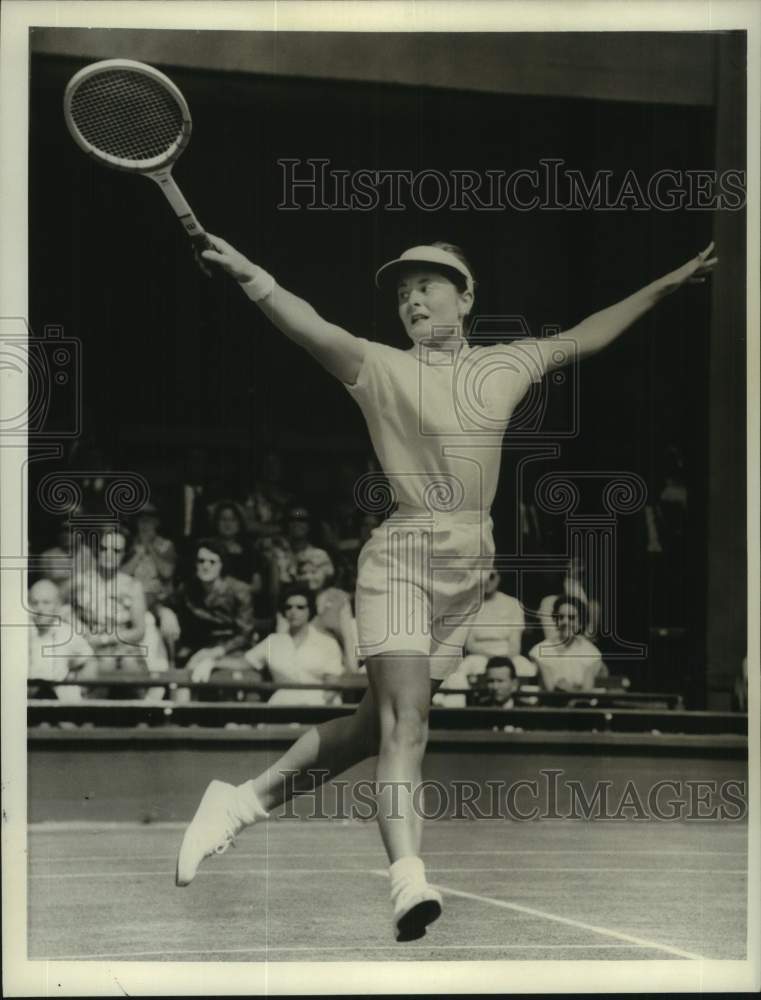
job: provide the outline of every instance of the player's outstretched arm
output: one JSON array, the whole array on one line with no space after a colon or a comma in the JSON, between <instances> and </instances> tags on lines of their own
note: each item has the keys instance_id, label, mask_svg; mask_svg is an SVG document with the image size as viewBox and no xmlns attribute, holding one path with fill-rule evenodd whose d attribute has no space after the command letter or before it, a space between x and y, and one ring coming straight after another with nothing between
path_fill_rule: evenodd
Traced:
<instances>
[{"instance_id":1,"label":"player's outstretched arm","mask_svg":"<svg viewBox=\"0 0 761 1000\"><path fill-rule=\"evenodd\" d=\"M561 335L564 340L570 338L576 342L576 361L594 354L610 344L638 319L665 297L685 284L705 281L705 277L714 269L719 257L710 257L715 245L712 241L708 247L685 264L651 283L620 302L592 315ZM553 338L549 337L536 342L545 357L547 371L559 366L552 356L559 357L552 346Z\"/></svg>"},{"instance_id":2,"label":"player's outstretched arm","mask_svg":"<svg viewBox=\"0 0 761 1000\"><path fill-rule=\"evenodd\" d=\"M244 290L279 330L295 343L307 350L325 369L345 383L352 384L356 382L364 357L364 342L340 327L323 319L309 303L278 285L271 276L219 237L208 234L217 249L203 251L202 256L205 261L215 264L241 284Z\"/></svg>"}]
</instances>

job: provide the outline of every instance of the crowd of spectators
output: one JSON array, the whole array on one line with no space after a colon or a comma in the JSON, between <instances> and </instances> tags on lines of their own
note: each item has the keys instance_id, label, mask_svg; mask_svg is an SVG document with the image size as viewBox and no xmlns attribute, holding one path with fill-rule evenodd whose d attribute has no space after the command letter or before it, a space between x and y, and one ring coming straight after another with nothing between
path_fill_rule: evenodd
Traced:
<instances>
[{"instance_id":1,"label":"crowd of spectators","mask_svg":"<svg viewBox=\"0 0 761 1000\"><path fill-rule=\"evenodd\" d=\"M222 498L210 503L210 490L193 476L182 487L182 501L173 533L164 532L162 510L147 502L133 518L99 529L98 489L94 486L87 495L93 507L73 509L59 524L49 548L40 547L30 567L30 619L29 696L66 699L164 696L169 688L160 679L168 670L182 671L195 686L226 674L281 685L318 684L359 674L353 595L358 550L380 519L370 515L320 520L281 486L275 469L260 484L240 499ZM283 689L274 693L273 702L332 703L341 701L340 691ZM184 693L172 685L172 697L188 697ZM124 686L124 678L141 682Z\"/></svg>"},{"instance_id":2,"label":"crowd of spectators","mask_svg":"<svg viewBox=\"0 0 761 1000\"><path fill-rule=\"evenodd\" d=\"M197 686L226 677L266 682L278 688L272 695L263 689L260 696L274 703L329 704L341 702L340 682L361 678L354 605L357 559L362 545L382 521L379 515L356 510L351 484L336 479L338 494L318 512L285 484L275 455L262 463L257 484L230 497L208 485L201 453L188 458L185 475L159 497L158 505L147 502L135 516L103 530L79 530L89 514L98 515L104 484L95 476L85 499L86 508L73 511L59 523L48 548L38 546L30 576L30 696L67 698L167 696L170 686L160 683L163 672L182 670L191 687L170 692L172 697L200 697ZM607 683L607 670L596 642L600 618L599 599L589 592L583 561L574 557L536 595L533 610L508 593L497 570L487 575L483 605L472 621L461 666L442 686L434 702L452 706L477 703L512 704L516 692L590 690ZM535 508L521 504L521 525L537 536L541 526ZM111 684L117 675L135 681L135 687ZM292 685L314 685L308 691Z\"/></svg>"},{"instance_id":3,"label":"crowd of spectators","mask_svg":"<svg viewBox=\"0 0 761 1000\"><path fill-rule=\"evenodd\" d=\"M75 537L63 538L56 554L44 553L28 597L31 616L29 671L30 696L65 699L166 696L160 676L171 668L182 670L194 685L206 684L216 674L269 682L279 687L270 698L272 704L340 704L341 692L329 684L360 674L352 592L334 585L335 567L329 552L311 543L309 512L301 506L289 511L285 536L273 536L272 547L257 547L242 529L235 504L226 501L216 506L210 519L214 535L188 540L183 557L174 543L160 534L158 510L149 504L137 516L133 530L123 527L102 532L90 547ZM590 690L607 674L599 652L586 634L588 606L578 597L556 596L541 639L526 653L526 616L519 602L499 589L501 576L494 570L485 582L485 599L469 630L462 666L446 680L435 702L452 706L475 703L461 691L471 689L478 704L487 702L492 691L496 704L501 704L508 670L511 690ZM137 681L135 686L114 683L116 677ZM259 601L274 614L257 614ZM65 576L60 567L65 560L71 568ZM187 571L178 577L178 566L184 563ZM61 683L87 680L104 684ZM314 685L309 690L291 685Z\"/></svg>"}]
</instances>

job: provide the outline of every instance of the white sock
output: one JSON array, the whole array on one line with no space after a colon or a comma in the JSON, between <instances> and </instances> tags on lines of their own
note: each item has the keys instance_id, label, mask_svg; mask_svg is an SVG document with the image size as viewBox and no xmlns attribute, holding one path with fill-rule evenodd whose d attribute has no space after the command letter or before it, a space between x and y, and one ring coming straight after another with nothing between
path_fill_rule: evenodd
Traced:
<instances>
[{"instance_id":1,"label":"white sock","mask_svg":"<svg viewBox=\"0 0 761 1000\"><path fill-rule=\"evenodd\" d=\"M389 870L393 891L394 886L402 882L426 882L424 863L421 858L414 856L405 856L390 865Z\"/></svg>"},{"instance_id":2,"label":"white sock","mask_svg":"<svg viewBox=\"0 0 761 1000\"><path fill-rule=\"evenodd\" d=\"M254 789L254 784L252 779L240 785L235 787L235 793L236 805L240 818L247 824L254 823L256 820L269 818L269 814L262 805Z\"/></svg>"}]
</instances>

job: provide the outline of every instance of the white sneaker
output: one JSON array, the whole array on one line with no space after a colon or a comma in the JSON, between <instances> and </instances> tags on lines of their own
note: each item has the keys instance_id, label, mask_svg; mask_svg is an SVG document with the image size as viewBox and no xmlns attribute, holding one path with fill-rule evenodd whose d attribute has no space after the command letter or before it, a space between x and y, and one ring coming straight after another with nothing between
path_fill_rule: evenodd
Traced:
<instances>
[{"instance_id":1,"label":"white sneaker","mask_svg":"<svg viewBox=\"0 0 761 1000\"><path fill-rule=\"evenodd\" d=\"M425 935L427 926L436 920L442 913L443 902L440 893L424 881L402 881L392 889L393 925L395 936L398 943L419 939Z\"/></svg>"},{"instance_id":2,"label":"white sneaker","mask_svg":"<svg viewBox=\"0 0 761 1000\"><path fill-rule=\"evenodd\" d=\"M193 880L202 861L213 854L222 854L233 844L238 833L246 826L268 815L261 806L259 814L254 813L245 817L241 816L236 787L214 779L209 785L190 824L186 829L178 855L176 869L176 886L187 886Z\"/></svg>"}]
</instances>

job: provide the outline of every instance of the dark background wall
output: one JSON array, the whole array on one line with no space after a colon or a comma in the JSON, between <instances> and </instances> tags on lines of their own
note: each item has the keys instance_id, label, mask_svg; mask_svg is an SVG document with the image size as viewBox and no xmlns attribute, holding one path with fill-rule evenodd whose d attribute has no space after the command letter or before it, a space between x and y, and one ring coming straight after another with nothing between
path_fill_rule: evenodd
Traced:
<instances>
[{"instance_id":1,"label":"dark background wall","mask_svg":"<svg viewBox=\"0 0 761 1000\"><path fill-rule=\"evenodd\" d=\"M312 39L315 76L284 76L275 51L267 74L240 72L242 59L224 71L155 62L172 77L187 97L195 121L192 142L175 169L176 178L205 226L239 247L328 317L355 333L403 346L394 309L377 297L371 284L375 266L412 244L445 238L466 248L479 281L478 313L522 315L536 334L545 323L568 327L691 257L712 239L714 213L695 211L571 211L425 212L408 205L403 212L282 211L281 158L327 158L335 169L476 170L536 169L541 158L558 158L590 179L597 169L611 170L618 183L630 169L644 182L658 170L712 169L716 164L715 39L674 35L668 42L675 64L667 74L657 35L598 41L619 99L593 99L589 74L564 97L548 68L548 96L488 92L497 89L499 50L491 37L471 90L453 86L464 74L437 81L431 67L420 75L440 86L361 79L326 79L325 46ZM271 329L235 286L200 276L181 232L158 190L146 180L113 172L87 160L69 138L61 112L62 93L69 77L91 59L38 51L32 56L30 128L30 321L35 332L54 322L82 341L85 437L120 467L142 472L157 486L181 474L189 448L206 446L232 489L249 484L261 451L270 446L293 457L304 487L316 495L330 491L327 455L343 454L361 463L370 450L360 413L341 386ZM705 615L707 450L710 391L710 292L697 286L669 299L610 350L583 365L579 372L580 434L563 445L559 460L533 463L534 477L552 469L633 471L656 489L669 444L684 452L689 492L689 551L678 577L689 592L690 616L697 622ZM649 596L642 592L642 522L634 518L626 527L620 582L638 634L646 627ZM146 57L104 31L96 55ZM515 493L508 462L495 511L514 509ZM628 52L628 68L639 65L639 88L615 68L614 52ZM706 70L698 86L680 84L679 66ZM550 401L551 416L568 406L567 388L559 388ZM284 40L283 62L310 51ZM406 62L392 51L387 64L395 69ZM346 73L346 62L335 58L336 77ZM37 50L53 49L48 31ZM512 37L506 56L521 49Z\"/></svg>"},{"instance_id":2,"label":"dark background wall","mask_svg":"<svg viewBox=\"0 0 761 1000\"><path fill-rule=\"evenodd\" d=\"M645 179L666 164L673 169L711 168L714 119L710 109L412 91L397 87L170 71L193 108L194 137L175 174L202 221L260 262L329 317L356 333L403 344L394 310L375 298L371 277L378 262L419 241L446 237L468 249L480 282L478 311L524 315L536 333L545 322L568 326L686 259L711 236L711 219L702 213L517 211L489 213L379 209L365 214L327 211L279 212L283 173L278 158L326 157L337 168L513 170L537 165L540 158L557 157L591 177L596 169L611 169L620 181L629 168ZM153 437L186 425L222 442L226 430L305 430L317 435L361 423L349 398L299 352L273 333L233 285L202 280L161 194L145 180L105 170L82 155L66 133L60 109L62 88L81 62L40 58L33 71L31 229L35 243L30 288L33 327L57 321L85 343L85 412L105 437L148 424ZM706 390L705 352L698 351L709 319L706 294L697 291L665 303L636 333L583 369L581 454L649 473L657 437L694 441L693 421Z\"/></svg>"}]
</instances>

